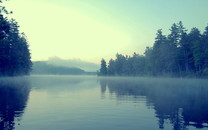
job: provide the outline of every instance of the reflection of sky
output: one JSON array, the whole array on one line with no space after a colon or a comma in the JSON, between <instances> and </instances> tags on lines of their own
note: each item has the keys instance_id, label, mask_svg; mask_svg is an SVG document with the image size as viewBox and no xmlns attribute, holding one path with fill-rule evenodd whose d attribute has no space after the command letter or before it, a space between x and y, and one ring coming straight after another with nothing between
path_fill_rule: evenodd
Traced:
<instances>
[{"instance_id":1,"label":"reflection of sky","mask_svg":"<svg viewBox=\"0 0 208 130\"><path fill-rule=\"evenodd\" d=\"M32 88L30 95L29 101L22 121L20 126L16 126L16 130L21 129L21 130L28 129L64 129L111 129L117 128L122 129L131 128L133 129L146 126L148 128L154 129L157 125L156 118L151 116L155 113L152 109L146 109L145 103L138 104L132 105L131 102L124 102L118 101L108 93L106 91L105 98L101 98L101 93L99 83L95 80L87 79L89 80L81 80L81 82L74 84L66 83L64 87L54 86L51 91L49 86L45 86L37 88ZM147 120L156 125L149 126ZM79 89L73 89L77 87Z\"/></svg>"},{"instance_id":2,"label":"reflection of sky","mask_svg":"<svg viewBox=\"0 0 208 130\"><path fill-rule=\"evenodd\" d=\"M207 91L208 93L207 84L207 80L199 79L177 79L165 78L161 79L157 78L120 78L120 80L117 78L110 78L107 80L105 79L101 80L101 85L103 86L106 80L110 93L115 94L117 100L121 102L125 101L142 104L140 103L146 103L147 107L155 110L155 115L158 119L158 123L159 127L167 129L170 123L175 130L187 128L207 128L208 119L207 115L208 113L207 108L208 110L208 100ZM141 102L142 97L145 102Z\"/></svg>"},{"instance_id":3,"label":"reflection of sky","mask_svg":"<svg viewBox=\"0 0 208 130\"><path fill-rule=\"evenodd\" d=\"M106 58L114 56L117 52L121 53L130 54L134 51L143 53L146 46L152 46L155 36L156 30L161 28L165 30L166 34L170 27L174 22L183 21L185 26L189 29L192 27L197 27L202 31L207 24L208 19L205 12L208 12L208 1L204 0L191 1L189 0L176 0L172 1L156 0L108 0L63 0L59 1L51 0L20 0L16 1L15 0L7 2L8 8L14 11L13 17L15 17L21 26L21 30L27 34L30 45L33 60L37 60L46 59L52 56L56 56L64 58L79 58L94 62L99 62L102 57Z\"/></svg>"},{"instance_id":4,"label":"reflection of sky","mask_svg":"<svg viewBox=\"0 0 208 130\"><path fill-rule=\"evenodd\" d=\"M207 113L203 108L207 108L207 96L206 96L208 89L206 88L207 82L206 80L180 79L173 79L165 78L167 79L147 78L107 78L108 80L91 76L90 77L66 76L30 76L31 84L31 90L27 106L21 121L20 125L16 125L16 129L24 130L29 129L33 130L42 129L88 129L119 129L124 130L128 129L135 130L139 128L144 129L159 129L159 122L164 125L164 129L172 129L175 124L179 121L179 128L183 128L184 124L183 119L193 121L193 120L206 122L207 118L203 115ZM194 126L187 126L187 128L196 129ZM181 119L177 120L177 113ZM103 80L102 84L98 79ZM204 100L199 100L203 97Z\"/></svg>"}]
</instances>

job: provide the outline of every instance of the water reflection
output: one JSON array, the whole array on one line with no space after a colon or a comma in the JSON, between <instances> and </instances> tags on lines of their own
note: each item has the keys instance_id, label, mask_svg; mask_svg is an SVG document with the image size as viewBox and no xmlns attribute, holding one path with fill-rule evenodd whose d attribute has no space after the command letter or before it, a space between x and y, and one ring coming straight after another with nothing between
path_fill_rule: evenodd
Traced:
<instances>
[{"instance_id":1,"label":"water reflection","mask_svg":"<svg viewBox=\"0 0 208 130\"><path fill-rule=\"evenodd\" d=\"M15 128L15 122L18 122L18 126L20 121L23 113L26 106L30 90L29 87L29 83L27 79L23 78L1 78L0 81L0 130L11 130Z\"/></svg>"},{"instance_id":2,"label":"water reflection","mask_svg":"<svg viewBox=\"0 0 208 130\"><path fill-rule=\"evenodd\" d=\"M208 81L204 80L178 79L151 79L139 78L135 79L135 78L130 79L124 78L119 79L115 78L108 78L106 79L100 79L101 92L105 93L107 87L110 94L116 95L116 100L128 100L130 101L141 100L141 97L145 97L147 108L153 108L155 111L155 115L158 119L158 125L160 129L165 129L165 125L168 123L172 124L174 130L186 129L190 126L197 128L203 128L208 127Z\"/></svg>"}]
</instances>

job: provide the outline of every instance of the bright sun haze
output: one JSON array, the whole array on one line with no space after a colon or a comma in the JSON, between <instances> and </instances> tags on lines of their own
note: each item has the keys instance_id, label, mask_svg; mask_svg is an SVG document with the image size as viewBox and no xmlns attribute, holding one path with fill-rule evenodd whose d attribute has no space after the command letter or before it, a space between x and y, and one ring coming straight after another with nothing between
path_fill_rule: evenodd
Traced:
<instances>
[{"instance_id":1,"label":"bright sun haze","mask_svg":"<svg viewBox=\"0 0 208 130\"><path fill-rule=\"evenodd\" d=\"M15 18L20 25L21 31L25 32L30 45L31 55L33 61L42 60L46 60L50 57L56 56L65 59L79 59L90 62L99 63L101 58L105 58L108 59L115 56L116 53L131 54L135 52L142 54L147 46L152 46L157 29L170 27L171 24L175 22L182 21L187 25L187 28L195 26L201 29L207 25L208 19L206 16L199 15L201 11L206 12L208 8L199 8L208 4L208 2L201 0L196 2L181 1L177 0L173 2L165 2L161 0L157 1L151 0L151 2L147 2L143 0L139 1L132 0L131 2L122 0L123 1L113 0L114 1L106 0L101 1L83 0L64 0L58 1L52 0L10 0L12 1L5 2L8 9L14 11L14 12L11 16ZM194 19L189 12L194 9L195 9ZM184 6L186 2L190 5ZM163 4L165 8L161 8Z\"/></svg>"}]
</instances>

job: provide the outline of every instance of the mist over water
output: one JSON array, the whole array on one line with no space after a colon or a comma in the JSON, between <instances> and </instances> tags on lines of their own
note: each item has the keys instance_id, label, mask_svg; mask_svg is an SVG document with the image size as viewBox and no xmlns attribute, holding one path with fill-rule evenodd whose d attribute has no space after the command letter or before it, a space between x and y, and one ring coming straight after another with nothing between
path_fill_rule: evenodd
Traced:
<instances>
[{"instance_id":1,"label":"mist over water","mask_svg":"<svg viewBox=\"0 0 208 130\"><path fill-rule=\"evenodd\" d=\"M3 130L7 128L21 130L38 130L47 129L54 130L58 129L67 130L71 129L86 130L100 130L104 129L123 130L129 129L134 130L141 129L145 130L158 129L172 129L176 130L183 129L207 129L208 125L208 94L207 80L199 79L155 78L149 78L139 77L135 78L119 77L107 77L85 76L62 76L46 75L42 76L36 75L27 77L5 78L0 78L0 121L1 129Z\"/></svg>"},{"instance_id":2,"label":"mist over water","mask_svg":"<svg viewBox=\"0 0 208 130\"><path fill-rule=\"evenodd\" d=\"M145 78L134 78L130 79L126 78L111 78L109 79L101 79L101 84L102 88L106 85L110 94L115 94L117 100L128 101L134 103L138 103L145 102L147 108L154 109L155 113L154 116L158 118L158 124L160 129L166 128L168 121L172 125L173 129L183 129L192 126L196 128L204 128L208 127L207 122L208 124L208 98L207 94L208 90L207 85L207 80L187 79L165 79L151 78L153 79ZM105 89L103 89L105 93Z\"/></svg>"}]
</instances>

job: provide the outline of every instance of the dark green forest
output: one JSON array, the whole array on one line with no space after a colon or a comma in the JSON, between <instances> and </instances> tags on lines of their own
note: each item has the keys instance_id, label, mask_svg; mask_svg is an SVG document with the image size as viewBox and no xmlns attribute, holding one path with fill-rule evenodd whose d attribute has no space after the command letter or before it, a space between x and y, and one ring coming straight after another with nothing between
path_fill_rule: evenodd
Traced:
<instances>
[{"instance_id":1,"label":"dark green forest","mask_svg":"<svg viewBox=\"0 0 208 130\"><path fill-rule=\"evenodd\" d=\"M28 42L27 42L25 34L20 32L19 30L19 26L15 19L8 19L6 16L11 14L12 12L7 11L4 6L2 6L0 5L0 76L9 76L26 75L30 72L32 64L30 54L28 47ZM0 3L1 5L2 1L0 1Z\"/></svg>"},{"instance_id":2,"label":"dark green forest","mask_svg":"<svg viewBox=\"0 0 208 130\"><path fill-rule=\"evenodd\" d=\"M127 55L117 54L115 59L110 59L107 65L105 59L101 59L101 66L98 75L103 76L161 76L161 77L165 76L172 77L208 77L208 25L205 29L202 34L199 29L195 27L188 31L184 26L181 20L178 24L175 23L171 26L169 35L164 35L161 28L157 31L153 47L147 47L143 55L135 53L131 56Z\"/></svg>"}]
</instances>

